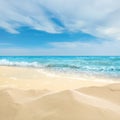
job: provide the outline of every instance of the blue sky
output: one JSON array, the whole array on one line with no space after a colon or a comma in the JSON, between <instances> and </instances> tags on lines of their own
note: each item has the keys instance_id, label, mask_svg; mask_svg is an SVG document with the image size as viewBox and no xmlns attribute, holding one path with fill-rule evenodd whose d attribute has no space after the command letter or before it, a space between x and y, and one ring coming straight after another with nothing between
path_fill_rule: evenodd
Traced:
<instances>
[{"instance_id":1,"label":"blue sky","mask_svg":"<svg viewBox=\"0 0 120 120\"><path fill-rule=\"evenodd\" d=\"M102 1L94 0L65 0L67 1L61 0L22 0L18 2L15 0L8 1L0 0L0 55L120 55L120 22L119 24L120 18L120 2L117 0L100 0Z\"/></svg>"}]
</instances>

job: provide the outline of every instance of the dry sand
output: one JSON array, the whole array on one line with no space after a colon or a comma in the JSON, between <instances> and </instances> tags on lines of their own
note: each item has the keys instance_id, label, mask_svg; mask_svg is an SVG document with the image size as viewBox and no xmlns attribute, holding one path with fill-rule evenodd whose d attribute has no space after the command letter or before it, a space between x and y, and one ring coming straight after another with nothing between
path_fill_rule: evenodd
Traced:
<instances>
[{"instance_id":1,"label":"dry sand","mask_svg":"<svg viewBox=\"0 0 120 120\"><path fill-rule=\"evenodd\" d=\"M58 76L49 74L45 74L45 72L34 69L23 68L13 67L0 67L0 120L120 120L120 83L116 83L112 84L105 82L101 82L86 80L79 80L71 77L67 77L63 75Z\"/></svg>"}]
</instances>

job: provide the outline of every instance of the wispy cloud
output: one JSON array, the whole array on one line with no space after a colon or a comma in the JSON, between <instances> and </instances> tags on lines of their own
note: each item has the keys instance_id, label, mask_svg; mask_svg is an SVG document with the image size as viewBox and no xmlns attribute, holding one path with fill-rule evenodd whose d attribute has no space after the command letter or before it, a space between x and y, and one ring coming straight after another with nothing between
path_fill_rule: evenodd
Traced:
<instances>
[{"instance_id":1,"label":"wispy cloud","mask_svg":"<svg viewBox=\"0 0 120 120\"><path fill-rule=\"evenodd\" d=\"M120 10L120 1L118 0L66 0L20 0L19 2L15 0L0 0L0 28L2 28L11 33L19 33L18 27L19 28L23 26L27 26L31 28L36 30L40 30L51 33L55 33L62 32L67 30L72 32L76 31L80 31L91 34L91 35L96 36L102 38L120 40Z\"/></svg>"},{"instance_id":2,"label":"wispy cloud","mask_svg":"<svg viewBox=\"0 0 120 120\"><path fill-rule=\"evenodd\" d=\"M76 49L82 46L83 46L87 47L91 45L90 43L84 42L52 42L48 44L50 44L50 45L57 48L61 48L72 49Z\"/></svg>"},{"instance_id":3,"label":"wispy cloud","mask_svg":"<svg viewBox=\"0 0 120 120\"><path fill-rule=\"evenodd\" d=\"M0 48L0 55L120 55L120 46L119 48L120 44L120 41L106 41L99 44L95 43L91 43L75 42L50 42L49 45L53 46L49 48L35 48L33 49L29 48L15 47Z\"/></svg>"},{"instance_id":4,"label":"wispy cloud","mask_svg":"<svg viewBox=\"0 0 120 120\"><path fill-rule=\"evenodd\" d=\"M18 2L19 1L13 0L9 1L1 0L0 3L1 7L0 8L0 27L6 30L11 33L17 33L20 31L16 30L20 27L25 26L27 26L37 30L41 30L52 33L60 32L61 31L61 27L57 27L57 25L52 22L49 17L51 17L50 16L46 14L42 7L42 5L40 5L39 1L33 0L28 1L22 0Z\"/></svg>"}]
</instances>

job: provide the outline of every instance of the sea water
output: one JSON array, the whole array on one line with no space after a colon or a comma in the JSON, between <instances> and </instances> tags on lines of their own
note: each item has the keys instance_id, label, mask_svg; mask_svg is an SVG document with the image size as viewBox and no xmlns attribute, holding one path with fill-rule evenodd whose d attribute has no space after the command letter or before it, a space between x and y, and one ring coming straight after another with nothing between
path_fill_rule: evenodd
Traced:
<instances>
[{"instance_id":1,"label":"sea water","mask_svg":"<svg viewBox=\"0 0 120 120\"><path fill-rule=\"evenodd\" d=\"M110 77L119 79L120 77L120 57L118 56L0 56L0 66L13 66L26 67L30 67L42 69L45 69L53 71L57 71L65 73L75 73L80 75L84 74L89 75L93 75L93 76L97 75L102 76L108 76Z\"/></svg>"}]
</instances>

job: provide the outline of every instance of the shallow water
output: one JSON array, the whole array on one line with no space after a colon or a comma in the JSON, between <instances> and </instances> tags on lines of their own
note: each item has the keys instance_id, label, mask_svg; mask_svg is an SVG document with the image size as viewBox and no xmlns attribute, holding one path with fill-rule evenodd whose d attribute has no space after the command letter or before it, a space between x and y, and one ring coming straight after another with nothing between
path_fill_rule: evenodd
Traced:
<instances>
[{"instance_id":1,"label":"shallow water","mask_svg":"<svg viewBox=\"0 0 120 120\"><path fill-rule=\"evenodd\" d=\"M37 68L50 70L59 72L70 73L75 73L81 75L85 74L87 75L91 75L106 76L115 78L119 79L120 77L120 57L118 56L82 56L13 56L15 57L7 56L0 56L0 65L3 66L15 66L28 67L32 67Z\"/></svg>"}]
</instances>

